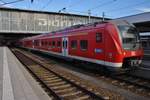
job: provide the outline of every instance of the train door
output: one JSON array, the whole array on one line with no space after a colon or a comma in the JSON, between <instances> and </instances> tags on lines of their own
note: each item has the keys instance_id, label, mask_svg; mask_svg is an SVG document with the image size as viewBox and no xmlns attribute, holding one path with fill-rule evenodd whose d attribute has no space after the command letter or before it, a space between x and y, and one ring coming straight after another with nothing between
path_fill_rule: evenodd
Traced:
<instances>
[{"instance_id":1,"label":"train door","mask_svg":"<svg viewBox=\"0 0 150 100\"><path fill-rule=\"evenodd\" d=\"M95 31L95 46L94 50L95 54L95 58L99 60L102 65L106 64L105 63L104 60L105 62L105 42L104 38L105 40L104 36L105 38L104 34L104 30L102 29L98 29L100 30Z\"/></svg>"},{"instance_id":2,"label":"train door","mask_svg":"<svg viewBox=\"0 0 150 100\"><path fill-rule=\"evenodd\" d=\"M68 54L68 37L63 37L62 40L62 54L63 56L67 56Z\"/></svg>"},{"instance_id":3,"label":"train door","mask_svg":"<svg viewBox=\"0 0 150 100\"><path fill-rule=\"evenodd\" d=\"M36 41L32 40L32 48L34 48L35 42Z\"/></svg>"}]
</instances>

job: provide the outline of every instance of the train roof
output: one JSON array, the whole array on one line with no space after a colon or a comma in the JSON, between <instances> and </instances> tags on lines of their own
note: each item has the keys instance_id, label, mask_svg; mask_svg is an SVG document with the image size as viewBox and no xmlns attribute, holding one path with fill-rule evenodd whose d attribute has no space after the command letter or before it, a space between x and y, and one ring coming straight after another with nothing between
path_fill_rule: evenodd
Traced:
<instances>
[{"instance_id":1,"label":"train roof","mask_svg":"<svg viewBox=\"0 0 150 100\"><path fill-rule=\"evenodd\" d=\"M21 40L28 40L36 38L37 39L48 36L55 35L61 33L63 33L74 32L74 31L86 29L98 26L99 27L98 25L102 25L103 24L108 23L108 21L100 21L102 22L97 22L86 24L80 24L72 26L59 30L50 32L51 33L45 33L38 35L30 37L28 37Z\"/></svg>"},{"instance_id":2,"label":"train roof","mask_svg":"<svg viewBox=\"0 0 150 100\"><path fill-rule=\"evenodd\" d=\"M118 25L116 24L131 24L129 23L128 22L123 20L123 21L110 20L108 21L103 21L97 22L86 24L80 24L68 27L57 31L55 31L48 33L44 33L40 35L30 37L22 39L25 40L36 39L34 38L39 39L40 39L44 37L55 35L62 33L63 34L64 33L65 34L71 32L69 33L74 32L78 30L88 29L93 28L104 27L106 23L110 23Z\"/></svg>"}]
</instances>

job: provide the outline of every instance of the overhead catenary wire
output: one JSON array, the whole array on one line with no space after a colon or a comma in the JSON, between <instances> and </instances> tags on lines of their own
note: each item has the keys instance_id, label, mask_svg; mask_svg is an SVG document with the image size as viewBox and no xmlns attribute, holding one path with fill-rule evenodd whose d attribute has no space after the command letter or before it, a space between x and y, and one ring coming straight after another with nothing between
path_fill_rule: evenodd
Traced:
<instances>
[{"instance_id":1,"label":"overhead catenary wire","mask_svg":"<svg viewBox=\"0 0 150 100\"><path fill-rule=\"evenodd\" d=\"M16 1L6 2L2 4L0 4L0 6L2 6L15 3L20 2L25 0L14 0Z\"/></svg>"},{"instance_id":2,"label":"overhead catenary wire","mask_svg":"<svg viewBox=\"0 0 150 100\"><path fill-rule=\"evenodd\" d=\"M112 0L110 1L111 0L104 2L99 5L88 9L89 10L84 11L79 11L70 9L69 11L77 12L85 14L86 14L90 13L87 11L90 11L91 14L95 14L91 12L93 11L91 10L94 10L101 7L111 4L116 1L118 0ZM95 15L97 15L96 12Z\"/></svg>"},{"instance_id":3,"label":"overhead catenary wire","mask_svg":"<svg viewBox=\"0 0 150 100\"><path fill-rule=\"evenodd\" d=\"M121 7L116 9L112 9L108 11L105 11L106 13L113 12L113 13L118 12L122 12L122 10L124 10L137 6L142 5L148 2L146 1L138 3L135 4L131 4L124 7ZM118 1L116 0L112 0L114 1L109 1L102 3L102 4L92 8L90 8L91 11L100 7L101 7L111 4L115 1Z\"/></svg>"},{"instance_id":4,"label":"overhead catenary wire","mask_svg":"<svg viewBox=\"0 0 150 100\"><path fill-rule=\"evenodd\" d=\"M43 10L51 4L53 0L50 0L40 9Z\"/></svg>"},{"instance_id":5,"label":"overhead catenary wire","mask_svg":"<svg viewBox=\"0 0 150 100\"><path fill-rule=\"evenodd\" d=\"M76 10L70 9L68 10L70 11L77 12L81 13L86 14L89 12L87 11L85 12Z\"/></svg>"},{"instance_id":6,"label":"overhead catenary wire","mask_svg":"<svg viewBox=\"0 0 150 100\"><path fill-rule=\"evenodd\" d=\"M79 13L84 15L87 14L85 15L89 15L88 12L89 14L89 11L84 12L82 11L70 9L67 11L72 12L74 12ZM94 13L90 12L91 13L90 15L95 16L98 16L98 13ZM69 13L68 12L68 14L69 14Z\"/></svg>"},{"instance_id":7,"label":"overhead catenary wire","mask_svg":"<svg viewBox=\"0 0 150 100\"><path fill-rule=\"evenodd\" d=\"M58 12L65 11L66 11L66 9L76 6L76 5L81 4L79 3L83 1L84 0L79 0L75 3L71 4L70 5L59 10Z\"/></svg>"},{"instance_id":8,"label":"overhead catenary wire","mask_svg":"<svg viewBox=\"0 0 150 100\"><path fill-rule=\"evenodd\" d=\"M70 9L68 9L77 5L82 4L80 3L84 0L79 0L74 3L72 3L66 7L62 8L61 11L68 12L66 11L73 12L77 12L81 14L88 14L88 10L92 11L91 12L91 15L99 15L100 17L100 12L99 14L94 12L93 10L97 10L96 9L101 7L108 6L108 5L113 3L114 2L118 0L113 0L105 1L100 4L85 11L76 10ZM134 7L148 3L147 1L141 1L143 2L138 3L140 2L137 2L133 4L129 3L129 4L125 6L121 6L120 8L120 6L117 8L107 9L105 12L106 14L111 13L115 13L125 11L130 8L134 8ZM0 0L0 2L2 2L0 5L1 6L8 5L6 4L11 4L23 1L26 1L24 0L13 0L15 1L11 0L10 2L6 2L5 0ZM52 3L53 0L48 0L48 2L41 8L42 10L46 8L46 6L47 8L49 4ZM33 0L29 0L32 1L33 3ZM103 12L105 11L100 11Z\"/></svg>"},{"instance_id":9,"label":"overhead catenary wire","mask_svg":"<svg viewBox=\"0 0 150 100\"><path fill-rule=\"evenodd\" d=\"M114 2L118 0L110 0L112 1L107 1L103 3L101 3L101 4L94 7L87 9L90 10L94 10L101 7L106 6L113 3Z\"/></svg>"},{"instance_id":10,"label":"overhead catenary wire","mask_svg":"<svg viewBox=\"0 0 150 100\"><path fill-rule=\"evenodd\" d=\"M137 6L147 3L147 1L143 1L145 2L142 2L134 4L129 5L122 7L114 9L108 10L107 13L110 12L114 11L117 12L121 11L121 13L123 9L124 10Z\"/></svg>"},{"instance_id":11,"label":"overhead catenary wire","mask_svg":"<svg viewBox=\"0 0 150 100\"><path fill-rule=\"evenodd\" d=\"M71 4L67 7L65 8L70 8L75 6L81 3L83 0L79 0L75 3Z\"/></svg>"},{"instance_id":12,"label":"overhead catenary wire","mask_svg":"<svg viewBox=\"0 0 150 100\"><path fill-rule=\"evenodd\" d=\"M110 14L112 11L112 13L116 13L121 12L121 13L128 10L129 9L137 6L142 5L148 2L143 1L145 2L142 2L134 4L129 5L122 7L114 9L107 11L107 14ZM133 9L131 10L135 10L137 9ZM119 10L118 11L118 9L119 9ZM130 10L130 12L131 12L131 11ZM111 15L111 17L112 17L112 16ZM120 15L120 17L121 17L121 16Z\"/></svg>"}]
</instances>

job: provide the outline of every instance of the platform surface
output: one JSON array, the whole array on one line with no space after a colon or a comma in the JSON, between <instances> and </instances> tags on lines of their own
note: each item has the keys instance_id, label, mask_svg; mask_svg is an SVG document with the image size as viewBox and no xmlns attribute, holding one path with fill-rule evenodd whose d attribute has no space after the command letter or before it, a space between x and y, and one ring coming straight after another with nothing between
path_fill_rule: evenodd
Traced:
<instances>
[{"instance_id":1,"label":"platform surface","mask_svg":"<svg viewBox=\"0 0 150 100\"><path fill-rule=\"evenodd\" d=\"M10 50L6 47L0 47L0 100L51 100L51 99L47 94L33 78L23 66L17 59Z\"/></svg>"}]
</instances>

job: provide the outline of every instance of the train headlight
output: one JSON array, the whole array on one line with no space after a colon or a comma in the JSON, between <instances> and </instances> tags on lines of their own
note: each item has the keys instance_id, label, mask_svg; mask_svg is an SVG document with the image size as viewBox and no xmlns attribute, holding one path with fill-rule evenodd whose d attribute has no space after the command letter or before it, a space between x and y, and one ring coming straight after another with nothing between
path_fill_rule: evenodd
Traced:
<instances>
[{"instance_id":1,"label":"train headlight","mask_svg":"<svg viewBox=\"0 0 150 100\"><path fill-rule=\"evenodd\" d=\"M125 51L123 54L126 55Z\"/></svg>"}]
</instances>

